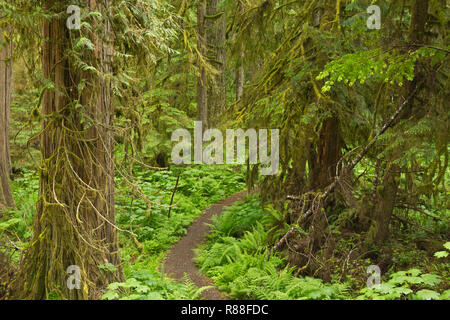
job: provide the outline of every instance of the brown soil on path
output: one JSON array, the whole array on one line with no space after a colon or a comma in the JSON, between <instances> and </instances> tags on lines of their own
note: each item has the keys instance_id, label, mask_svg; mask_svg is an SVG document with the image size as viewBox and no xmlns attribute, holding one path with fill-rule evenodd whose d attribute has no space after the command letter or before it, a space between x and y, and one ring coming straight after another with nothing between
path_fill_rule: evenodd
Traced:
<instances>
[{"instance_id":1,"label":"brown soil on path","mask_svg":"<svg viewBox=\"0 0 450 320\"><path fill-rule=\"evenodd\" d=\"M188 229L186 235L181 238L172 248L166 258L164 269L166 274L176 279L181 279L186 273L193 282L199 287L214 285L211 279L201 274L193 261L194 255L193 249L197 248L205 239L211 228L207 224L211 223L211 217L222 213L223 208L231 205L235 202L244 199L245 195L248 191L243 191L229 197L224 200L209 207L202 216L198 217ZM203 291L200 298L207 300L227 300L226 296L215 288Z\"/></svg>"}]
</instances>

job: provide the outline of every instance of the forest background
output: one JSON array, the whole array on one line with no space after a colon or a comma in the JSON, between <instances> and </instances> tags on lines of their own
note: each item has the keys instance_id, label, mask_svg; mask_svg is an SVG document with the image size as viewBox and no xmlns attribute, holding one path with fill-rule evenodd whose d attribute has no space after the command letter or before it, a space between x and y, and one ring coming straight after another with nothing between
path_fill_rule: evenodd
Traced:
<instances>
[{"instance_id":1,"label":"forest background","mask_svg":"<svg viewBox=\"0 0 450 320\"><path fill-rule=\"evenodd\" d=\"M246 188L250 196L215 219L209 242L198 249L197 264L229 298L264 299L449 299L449 117L449 2L444 0L369 1L359 0L108 0L38 1L4 0L0 2L0 299L197 299L202 291L188 279L179 284L165 274L162 266L166 253L207 206ZM203 122L205 128L232 129L279 128L280 168L276 175L259 176L260 164L210 165L173 165L171 135L177 128L192 130L195 119ZM76 291L66 286L68 266L75 266L83 280ZM367 267L376 265L381 282L375 289L367 287ZM68 6L80 7L79 27L73 11Z\"/></svg>"}]
</instances>

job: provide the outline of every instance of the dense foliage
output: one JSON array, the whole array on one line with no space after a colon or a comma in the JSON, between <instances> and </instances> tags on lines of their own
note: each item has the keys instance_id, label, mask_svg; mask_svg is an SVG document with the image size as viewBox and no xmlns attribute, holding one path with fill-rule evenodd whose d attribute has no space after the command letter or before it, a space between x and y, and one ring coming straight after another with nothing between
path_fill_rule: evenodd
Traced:
<instances>
[{"instance_id":1,"label":"dense foliage","mask_svg":"<svg viewBox=\"0 0 450 320\"><path fill-rule=\"evenodd\" d=\"M210 239L197 250L196 262L202 273L212 279L216 287L234 299L450 299L449 121L450 9L446 0L371 1L367 0L73 0L70 4L80 8L80 27L69 29L66 0L0 0L0 299L200 299L207 288L200 288L187 276L178 282L164 272L164 262L170 249L207 207L247 188L247 198L214 218ZM250 152L245 154L246 163L211 165L197 163L174 165L172 133L184 128L194 137L194 121L202 121L205 130L216 128L225 134L225 129L279 129L279 171L273 175L260 175L261 161L252 164ZM85 280L78 291L65 288L67 266L78 265ZM375 265L381 273L381 283L368 288L368 270ZM373 4L380 10L380 16L367 9ZM371 28L372 19L379 19L379 28Z\"/></svg>"},{"instance_id":2,"label":"dense foliage","mask_svg":"<svg viewBox=\"0 0 450 320\"><path fill-rule=\"evenodd\" d=\"M329 284L325 284L319 279L308 277L297 277L298 271L287 264L282 256L272 256L267 260L267 246L272 236L273 226L280 217L272 208L262 208L258 197L249 197L246 202L229 207L222 216L216 217L213 231L207 245L201 249L197 259L202 271L212 278L220 289L228 292L231 298L242 299L312 299L316 300L333 299L440 299L445 300L449 299L448 278L448 271L443 269L437 261L433 273L426 273L416 268L408 270L395 272L390 271L382 277L390 279L371 288L365 287L366 278L359 275L359 280L350 276L335 278ZM438 251L435 256L446 256L447 251ZM362 262L367 267L372 263L368 259ZM421 263L420 268L426 268L430 267L425 263ZM450 246L447 241L445 248ZM236 224L228 223L233 220Z\"/></svg>"}]
</instances>

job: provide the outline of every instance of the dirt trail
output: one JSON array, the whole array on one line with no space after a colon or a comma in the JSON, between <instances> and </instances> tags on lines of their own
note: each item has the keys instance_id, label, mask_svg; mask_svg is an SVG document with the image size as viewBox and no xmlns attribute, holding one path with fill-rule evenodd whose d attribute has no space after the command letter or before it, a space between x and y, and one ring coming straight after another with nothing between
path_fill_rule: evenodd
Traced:
<instances>
[{"instance_id":1,"label":"dirt trail","mask_svg":"<svg viewBox=\"0 0 450 320\"><path fill-rule=\"evenodd\" d=\"M212 280L204 276L200 273L193 260L194 256L193 249L197 248L202 241L204 241L207 235L210 231L210 226L205 224L210 223L213 215L221 214L224 207L232 205L235 202L244 198L247 191L243 191L229 197L222 201L213 205L206 209L202 216L198 217L187 230L187 234L180 239L172 248L166 258L164 269L166 274L176 279L181 279L186 272L190 279L199 287L214 285ZM215 288L204 290L201 296L202 299L209 300L224 300L228 298Z\"/></svg>"}]
</instances>

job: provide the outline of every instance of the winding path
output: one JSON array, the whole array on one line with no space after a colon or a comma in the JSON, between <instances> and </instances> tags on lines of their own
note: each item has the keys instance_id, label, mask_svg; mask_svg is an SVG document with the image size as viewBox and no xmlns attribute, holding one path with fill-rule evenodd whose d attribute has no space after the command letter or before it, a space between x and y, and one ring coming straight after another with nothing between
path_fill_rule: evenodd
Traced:
<instances>
[{"instance_id":1,"label":"winding path","mask_svg":"<svg viewBox=\"0 0 450 320\"><path fill-rule=\"evenodd\" d=\"M193 282L199 287L214 285L211 279L201 274L199 270L195 265L193 259L195 255L193 249L197 248L206 237L210 230L210 226L206 225L211 223L211 216L221 214L224 207L232 205L235 202L244 198L247 191L242 191L233 195L218 203L212 205L206 210L202 216L198 217L188 229L186 235L181 238L172 248L166 257L164 269L166 274L176 279L180 280L186 273ZM227 300L226 296L215 288L203 291L200 298L207 300Z\"/></svg>"}]
</instances>

